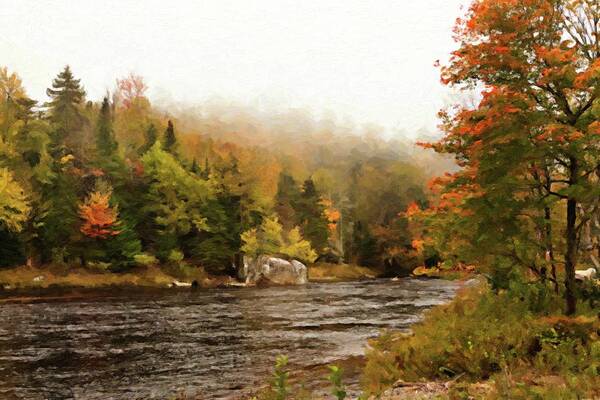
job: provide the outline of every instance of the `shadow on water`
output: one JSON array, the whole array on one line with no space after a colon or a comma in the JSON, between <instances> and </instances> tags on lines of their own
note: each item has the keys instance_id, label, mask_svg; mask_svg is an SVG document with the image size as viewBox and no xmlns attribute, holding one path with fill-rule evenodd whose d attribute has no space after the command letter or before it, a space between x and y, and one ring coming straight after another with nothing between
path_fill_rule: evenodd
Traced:
<instances>
[{"instance_id":1,"label":"shadow on water","mask_svg":"<svg viewBox=\"0 0 600 400\"><path fill-rule=\"evenodd\" d=\"M450 300L460 284L446 281L405 279L397 282L383 281L319 284L311 284L304 287L277 287L260 289L209 290L189 292L154 291L150 293L119 293L109 296L93 296L62 302L42 302L30 304L2 304L0 310L0 398L39 399L107 399L162 399L182 390L215 399L232 398L254 388L269 375L276 355L287 354L294 365L308 367L363 354L366 340L385 328L402 329L417 321L424 309Z\"/></svg>"}]
</instances>

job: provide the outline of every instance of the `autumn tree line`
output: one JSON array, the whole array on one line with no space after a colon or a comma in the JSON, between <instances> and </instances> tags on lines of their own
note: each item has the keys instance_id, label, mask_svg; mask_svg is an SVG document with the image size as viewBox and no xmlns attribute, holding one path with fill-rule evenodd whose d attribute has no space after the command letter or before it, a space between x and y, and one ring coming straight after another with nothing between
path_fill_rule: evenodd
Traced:
<instances>
[{"instance_id":1,"label":"autumn tree line","mask_svg":"<svg viewBox=\"0 0 600 400\"><path fill-rule=\"evenodd\" d=\"M40 102L29 98L17 73L0 68L0 266L61 264L66 266L103 268L117 273L140 265L185 263L189 266L200 266L214 273L232 274L239 255L276 254L305 261L349 262L372 266L385 266L390 271L412 268L422 261L411 244L407 218L400 213L413 201L426 205L423 169L413 163L404 146L358 135L345 136L328 126L313 127L293 137L282 133L288 128L274 124L268 129L258 123L227 121L225 117L207 119L192 113L178 116L151 104L146 95L147 86L141 77L133 75L118 80L113 91L98 101L88 99L82 84L67 65L55 78L47 90L48 101Z\"/></svg>"},{"instance_id":2,"label":"autumn tree line","mask_svg":"<svg viewBox=\"0 0 600 400\"><path fill-rule=\"evenodd\" d=\"M459 46L441 72L443 82L461 89L481 91L481 100L475 107L459 105L444 110L440 115L445 135L440 141L422 144L440 153L452 154L462 168L457 173L449 173L432 182L432 188L437 194L430 207L424 209L412 204L407 211L414 229L421 231L425 245L435 246L445 259L457 259L479 265L488 272L495 289L506 289L524 277L540 284L539 296L549 290L565 297L567 314L575 314L578 299L587 297L574 277L577 268L600 268L600 63L600 3L594 0L483 0L474 2L455 27L455 38Z\"/></svg>"}]
</instances>

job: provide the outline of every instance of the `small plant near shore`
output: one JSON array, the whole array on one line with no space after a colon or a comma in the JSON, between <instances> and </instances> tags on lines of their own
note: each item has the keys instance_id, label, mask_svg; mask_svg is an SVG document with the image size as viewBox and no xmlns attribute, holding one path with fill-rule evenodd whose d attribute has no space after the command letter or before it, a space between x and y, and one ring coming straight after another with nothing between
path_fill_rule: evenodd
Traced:
<instances>
[{"instance_id":1,"label":"small plant near shore","mask_svg":"<svg viewBox=\"0 0 600 400\"><path fill-rule=\"evenodd\" d=\"M274 374L274 379L272 385L272 389L275 395L275 400L285 400L289 393L289 387L287 381L288 381L289 373L286 369L288 362L288 357L283 355L279 355L276 359Z\"/></svg>"},{"instance_id":2,"label":"small plant near shore","mask_svg":"<svg viewBox=\"0 0 600 400\"><path fill-rule=\"evenodd\" d=\"M344 386L342 379L343 371L337 366L333 365L329 367L330 373L327 379L332 383L333 387L331 394L332 393L337 400L345 400L347 393Z\"/></svg>"}]
</instances>

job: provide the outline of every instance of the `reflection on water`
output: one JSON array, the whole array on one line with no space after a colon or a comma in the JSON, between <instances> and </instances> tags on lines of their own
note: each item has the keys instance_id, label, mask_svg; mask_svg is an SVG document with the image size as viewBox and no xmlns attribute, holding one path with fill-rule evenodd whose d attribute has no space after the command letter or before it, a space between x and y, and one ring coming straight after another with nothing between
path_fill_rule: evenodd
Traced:
<instances>
[{"instance_id":1,"label":"reflection on water","mask_svg":"<svg viewBox=\"0 0 600 400\"><path fill-rule=\"evenodd\" d=\"M276 355L287 354L295 365L313 365L363 353L366 339L375 335L383 328L405 328L418 319L423 309L449 300L459 285L450 281L405 279L398 282L378 281L326 284L312 284L302 287L162 292L90 296L84 300L29 304L7 304L0 306L0 398L16 399L162 399L181 391L200 393L209 399L234 398L263 382L270 372Z\"/></svg>"}]
</instances>

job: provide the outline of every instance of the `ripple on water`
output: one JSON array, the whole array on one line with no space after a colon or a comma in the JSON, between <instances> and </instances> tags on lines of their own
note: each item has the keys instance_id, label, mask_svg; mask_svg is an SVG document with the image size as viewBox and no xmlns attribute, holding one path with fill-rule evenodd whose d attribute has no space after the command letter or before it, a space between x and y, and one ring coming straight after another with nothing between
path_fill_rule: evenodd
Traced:
<instances>
[{"instance_id":1,"label":"ripple on water","mask_svg":"<svg viewBox=\"0 0 600 400\"><path fill-rule=\"evenodd\" d=\"M436 280L406 280L396 282L376 281L328 284L310 284L303 287L287 287L259 289L212 290L192 292L170 291L90 298L76 301L28 304L5 304L0 309L0 398L45 399L71 398L88 399L161 399L182 390L215 399L231 397L251 388L269 376L275 356L286 353L296 365L309 366L363 353L366 340L385 328L402 329L419 320L422 310L450 300L459 284Z\"/></svg>"}]
</instances>

